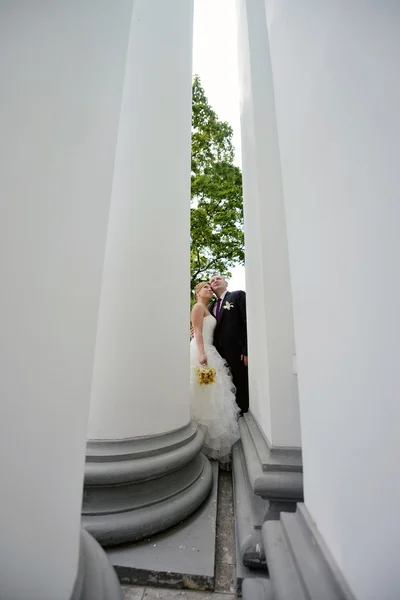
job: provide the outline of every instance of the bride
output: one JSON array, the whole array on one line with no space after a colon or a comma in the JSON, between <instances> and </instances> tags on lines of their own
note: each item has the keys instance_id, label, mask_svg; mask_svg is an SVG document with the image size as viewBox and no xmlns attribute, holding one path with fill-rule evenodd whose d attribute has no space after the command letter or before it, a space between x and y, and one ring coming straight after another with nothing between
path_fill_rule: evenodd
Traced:
<instances>
[{"instance_id":1,"label":"bride","mask_svg":"<svg viewBox=\"0 0 400 600\"><path fill-rule=\"evenodd\" d=\"M205 440L203 451L208 458L217 459L223 468L230 469L232 445L240 438L237 420L240 411L235 400L235 389L228 367L213 345L213 338L214 330L217 324L215 317L208 311L207 306L213 294L211 287L208 282L201 282L195 288L195 297L197 301L192 310L191 319L194 330L194 336L190 345L190 360L191 368L190 375L191 409L192 417L204 434ZM207 383L207 369L213 369L211 376L212 381Z\"/></svg>"}]
</instances>

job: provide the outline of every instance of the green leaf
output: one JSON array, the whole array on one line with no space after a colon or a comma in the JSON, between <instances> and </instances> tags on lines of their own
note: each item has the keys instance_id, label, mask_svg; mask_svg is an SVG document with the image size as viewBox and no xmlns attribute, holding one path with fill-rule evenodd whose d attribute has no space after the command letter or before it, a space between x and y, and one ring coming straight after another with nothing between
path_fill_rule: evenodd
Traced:
<instances>
[{"instance_id":1,"label":"green leaf","mask_svg":"<svg viewBox=\"0 0 400 600\"><path fill-rule=\"evenodd\" d=\"M199 77L195 76L193 84L192 107L191 214L191 290L200 281L208 280L212 274L217 273L229 277L231 267L244 263L243 201L242 196L242 172L234 163L234 150L232 142L233 130L229 124L219 120L209 103Z\"/></svg>"}]
</instances>

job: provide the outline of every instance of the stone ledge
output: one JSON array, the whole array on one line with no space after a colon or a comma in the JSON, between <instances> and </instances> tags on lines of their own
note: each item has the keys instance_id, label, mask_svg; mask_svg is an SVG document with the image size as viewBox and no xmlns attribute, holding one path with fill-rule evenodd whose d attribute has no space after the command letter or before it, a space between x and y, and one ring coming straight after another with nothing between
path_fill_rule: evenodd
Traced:
<instances>
[{"instance_id":1,"label":"stone ledge","mask_svg":"<svg viewBox=\"0 0 400 600\"><path fill-rule=\"evenodd\" d=\"M281 502L298 502L303 500L303 476L299 461L299 453L289 449L281 449L272 452L261 432L257 432L258 426L251 415L247 414L244 418L239 419L239 426L248 479L255 494L265 499ZM260 456L265 462L261 462Z\"/></svg>"},{"instance_id":2,"label":"stone ledge","mask_svg":"<svg viewBox=\"0 0 400 600\"><path fill-rule=\"evenodd\" d=\"M122 600L122 593L120 585L114 569L111 565L104 551L98 543L84 530L82 530L81 537L78 573L71 599L72 600Z\"/></svg>"},{"instance_id":3,"label":"stone ledge","mask_svg":"<svg viewBox=\"0 0 400 600\"><path fill-rule=\"evenodd\" d=\"M262 530L262 536L266 553L274 594L271 598L278 600L355 600L347 584L320 536L304 505L300 503L295 514L281 513L280 521L269 521L264 524ZM264 596L269 600L271 596Z\"/></svg>"},{"instance_id":4,"label":"stone ledge","mask_svg":"<svg viewBox=\"0 0 400 600\"><path fill-rule=\"evenodd\" d=\"M210 493L213 481L211 465L203 454L199 454L195 459L181 469L158 480L92 489L85 487L82 514L83 526L105 547L141 540L168 528L185 519L198 508Z\"/></svg>"},{"instance_id":5,"label":"stone ledge","mask_svg":"<svg viewBox=\"0 0 400 600\"><path fill-rule=\"evenodd\" d=\"M136 438L127 440L89 440L87 444L85 472L85 486L91 486L117 484L145 481L159 477L176 470L187 464L201 451L204 441L203 435L193 422L184 427L175 431L160 435Z\"/></svg>"},{"instance_id":6,"label":"stone ledge","mask_svg":"<svg viewBox=\"0 0 400 600\"><path fill-rule=\"evenodd\" d=\"M252 579L244 579L242 587L242 596L244 600L275 600L271 583L269 580L265 579L254 578Z\"/></svg>"},{"instance_id":7,"label":"stone ledge","mask_svg":"<svg viewBox=\"0 0 400 600\"><path fill-rule=\"evenodd\" d=\"M131 584L142 587L153 586L164 588L172 588L198 590L213 590L215 586L215 559L218 480L218 464L212 460L213 480L213 490L203 505L187 519L171 528L156 535L138 542L107 549L107 555L123 584Z\"/></svg>"},{"instance_id":8,"label":"stone ledge","mask_svg":"<svg viewBox=\"0 0 400 600\"><path fill-rule=\"evenodd\" d=\"M201 452L204 441L203 434L193 422L179 430L161 435L127 440L89 441L87 448L87 459L85 467L85 480L82 511L83 526L105 547L131 542L135 542L169 528L189 516L206 499L212 488L212 471L209 462Z\"/></svg>"},{"instance_id":9,"label":"stone ledge","mask_svg":"<svg viewBox=\"0 0 400 600\"><path fill-rule=\"evenodd\" d=\"M233 447L233 473L234 495L234 504L237 546L239 554L236 558L236 565L241 563L248 568L261 569L267 571L265 556L261 538L261 528L268 509L268 502L253 493L245 470L243 453L240 441Z\"/></svg>"},{"instance_id":10,"label":"stone ledge","mask_svg":"<svg viewBox=\"0 0 400 600\"><path fill-rule=\"evenodd\" d=\"M286 471L302 473L303 469L301 448L289 448L281 447L271 448L268 442L250 411L244 415L244 419L251 437L260 462L264 471Z\"/></svg>"},{"instance_id":11,"label":"stone ledge","mask_svg":"<svg viewBox=\"0 0 400 600\"><path fill-rule=\"evenodd\" d=\"M269 503L258 496L255 496L246 475L243 453L240 440L233 448L233 493L235 524L236 582L236 592L239 597L242 593L242 582L249 578L267 578L267 567L265 561L265 555L261 538L261 528Z\"/></svg>"}]
</instances>

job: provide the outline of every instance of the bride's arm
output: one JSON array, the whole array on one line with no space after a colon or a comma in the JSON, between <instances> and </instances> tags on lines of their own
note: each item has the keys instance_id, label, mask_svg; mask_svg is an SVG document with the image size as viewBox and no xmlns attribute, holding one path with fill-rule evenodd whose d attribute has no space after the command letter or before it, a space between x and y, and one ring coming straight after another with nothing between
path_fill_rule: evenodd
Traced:
<instances>
[{"instance_id":1,"label":"bride's arm","mask_svg":"<svg viewBox=\"0 0 400 600\"><path fill-rule=\"evenodd\" d=\"M204 347L203 334L202 334L204 314L204 309L201 305L197 304L192 308L191 319L194 330L196 342L199 350L200 356L200 364L207 364L207 357L205 353Z\"/></svg>"}]
</instances>

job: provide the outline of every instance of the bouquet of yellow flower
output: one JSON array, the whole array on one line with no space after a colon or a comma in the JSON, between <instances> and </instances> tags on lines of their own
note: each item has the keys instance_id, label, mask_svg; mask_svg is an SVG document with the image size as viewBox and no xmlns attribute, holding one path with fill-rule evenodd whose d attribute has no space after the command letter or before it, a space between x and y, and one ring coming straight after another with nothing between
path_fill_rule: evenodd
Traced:
<instances>
[{"instance_id":1,"label":"bouquet of yellow flower","mask_svg":"<svg viewBox=\"0 0 400 600\"><path fill-rule=\"evenodd\" d=\"M210 385L216 381L216 370L206 365L200 365L196 370L197 380L200 385Z\"/></svg>"}]
</instances>

